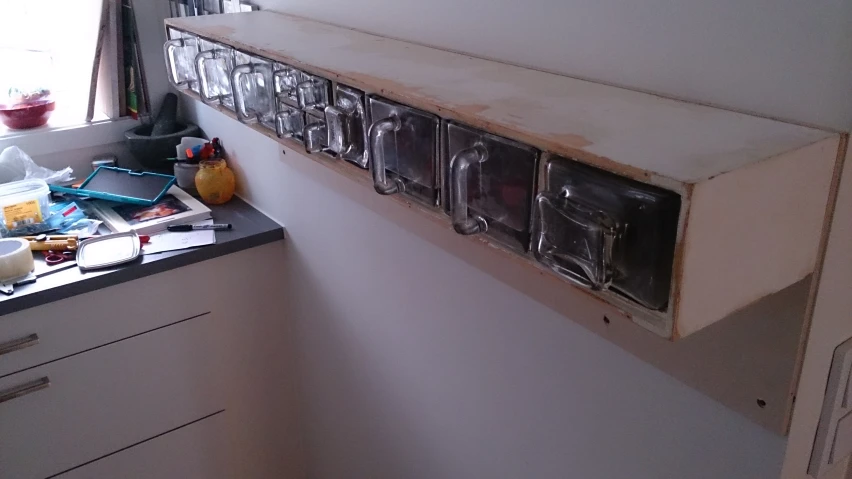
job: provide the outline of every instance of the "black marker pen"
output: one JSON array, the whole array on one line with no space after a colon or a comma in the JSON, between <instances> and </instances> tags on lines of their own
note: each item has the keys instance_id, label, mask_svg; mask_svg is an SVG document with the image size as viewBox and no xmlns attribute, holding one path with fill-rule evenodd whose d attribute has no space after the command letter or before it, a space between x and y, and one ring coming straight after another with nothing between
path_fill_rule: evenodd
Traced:
<instances>
[{"instance_id":1,"label":"black marker pen","mask_svg":"<svg viewBox=\"0 0 852 479\"><path fill-rule=\"evenodd\" d=\"M188 232L196 230L213 230L217 231L222 230L228 230L232 229L232 224L221 224L199 225L188 225L172 225L167 227L168 232Z\"/></svg>"}]
</instances>

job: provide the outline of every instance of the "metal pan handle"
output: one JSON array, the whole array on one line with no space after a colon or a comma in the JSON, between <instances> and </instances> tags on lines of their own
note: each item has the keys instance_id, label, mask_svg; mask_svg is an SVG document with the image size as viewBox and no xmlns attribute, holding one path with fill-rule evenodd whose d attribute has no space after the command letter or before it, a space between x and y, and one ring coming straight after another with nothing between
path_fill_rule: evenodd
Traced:
<instances>
[{"instance_id":1,"label":"metal pan handle","mask_svg":"<svg viewBox=\"0 0 852 479\"><path fill-rule=\"evenodd\" d=\"M279 138L292 138L298 134L302 134L304 129L304 123L301 118L302 112L295 109L289 109L287 110L277 112L275 116L276 132Z\"/></svg>"},{"instance_id":2,"label":"metal pan handle","mask_svg":"<svg viewBox=\"0 0 852 479\"><path fill-rule=\"evenodd\" d=\"M212 102L218 98L209 94L209 88L207 74L205 64L207 60L213 59L215 56L213 49L206 51L200 52L196 55L195 60L196 72L199 83L199 93L202 99L206 102Z\"/></svg>"},{"instance_id":3,"label":"metal pan handle","mask_svg":"<svg viewBox=\"0 0 852 479\"><path fill-rule=\"evenodd\" d=\"M488 159L488 152L484 145L478 143L471 147L461 150L454 155L450 162L450 176L452 199L451 205L453 226L456 232L463 235L470 235L487 231L487 221L480 215L469 216L468 209L468 173L471 165L483 162Z\"/></svg>"},{"instance_id":4,"label":"metal pan handle","mask_svg":"<svg viewBox=\"0 0 852 479\"><path fill-rule=\"evenodd\" d=\"M385 195L389 195L404 191L404 185L400 179L395 179L389 182L387 178L382 140L386 133L398 131L401 127L401 123L398 116L394 114L387 118L377 121L372 124L369 131L371 155L371 170L375 191L380 194Z\"/></svg>"},{"instance_id":5,"label":"metal pan handle","mask_svg":"<svg viewBox=\"0 0 852 479\"><path fill-rule=\"evenodd\" d=\"M249 124L254 120L255 116L247 111L245 99L240 82L244 74L249 74L253 72L253 66L250 64L243 64L234 67L230 73L231 90L234 97L234 108L238 120L245 124Z\"/></svg>"},{"instance_id":6,"label":"metal pan handle","mask_svg":"<svg viewBox=\"0 0 852 479\"><path fill-rule=\"evenodd\" d=\"M201 52L196 55L195 60L196 73L199 83L199 93L203 101L210 103L217 100L222 103L224 98L231 96L231 94L210 94L209 81L205 64L207 61L217 59L226 59L230 52L229 50L221 49L214 49Z\"/></svg>"},{"instance_id":7,"label":"metal pan handle","mask_svg":"<svg viewBox=\"0 0 852 479\"><path fill-rule=\"evenodd\" d=\"M173 39L165 42L164 45L164 55L166 63L167 75L170 82L175 88L183 88L189 83L185 81L178 81L176 72L174 66L176 64L175 51L178 48L186 46L183 39Z\"/></svg>"},{"instance_id":8,"label":"metal pan handle","mask_svg":"<svg viewBox=\"0 0 852 479\"><path fill-rule=\"evenodd\" d=\"M328 134L327 126L323 123L317 122L305 126L303 136L307 153L318 153L324 150L326 146Z\"/></svg>"}]
</instances>

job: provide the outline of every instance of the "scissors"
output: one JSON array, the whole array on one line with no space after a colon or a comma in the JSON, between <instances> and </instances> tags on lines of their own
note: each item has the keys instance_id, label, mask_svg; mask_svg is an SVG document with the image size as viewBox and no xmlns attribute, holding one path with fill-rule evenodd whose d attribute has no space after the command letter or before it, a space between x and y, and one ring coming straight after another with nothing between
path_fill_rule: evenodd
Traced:
<instances>
[{"instance_id":1,"label":"scissors","mask_svg":"<svg viewBox=\"0 0 852 479\"><path fill-rule=\"evenodd\" d=\"M75 251L54 251L50 250L48 251L42 251L45 259L45 263L50 266L54 266L63 262L67 261L71 261L75 259Z\"/></svg>"}]
</instances>

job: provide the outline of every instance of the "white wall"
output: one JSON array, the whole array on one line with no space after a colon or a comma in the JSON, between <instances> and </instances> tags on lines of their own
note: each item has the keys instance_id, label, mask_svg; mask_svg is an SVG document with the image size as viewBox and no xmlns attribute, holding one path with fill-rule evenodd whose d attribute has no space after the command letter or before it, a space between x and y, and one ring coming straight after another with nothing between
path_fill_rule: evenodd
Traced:
<instances>
[{"instance_id":1,"label":"white wall","mask_svg":"<svg viewBox=\"0 0 852 479\"><path fill-rule=\"evenodd\" d=\"M389 201L290 150L281 158L279 144L200 104L190 103L189 108L207 134L221 137L238 176L241 195L287 227L287 267L280 287L290 306L281 316L295 323L299 347L303 424L311 479L479 479L555 478L612 479L775 479L779 475L785 441L683 385L518 292L392 223L365 206Z\"/></svg>"},{"instance_id":2,"label":"white wall","mask_svg":"<svg viewBox=\"0 0 852 479\"><path fill-rule=\"evenodd\" d=\"M472 0L394 1L372 0L253 0L264 9L283 11L376 33L565 74L768 115L795 121L846 130L852 129L852 0L644 0L520 0L508 1Z\"/></svg>"},{"instance_id":3,"label":"white wall","mask_svg":"<svg viewBox=\"0 0 852 479\"><path fill-rule=\"evenodd\" d=\"M296 324L299 341L305 438L311 479L358 478L420 479L487 478L681 479L776 479L786 442L632 357L598 337L364 207L364 195L374 195L291 151L281 159L278 144L201 105L189 104L189 112L208 134L222 137L246 198L288 227L288 268L281 287L291 302L285 315ZM577 76L839 129L852 129L852 3L848 1L750 0L617 2L534 0L496 3L477 0L463 2L254 0L259 5L397 37Z\"/></svg>"}]
</instances>

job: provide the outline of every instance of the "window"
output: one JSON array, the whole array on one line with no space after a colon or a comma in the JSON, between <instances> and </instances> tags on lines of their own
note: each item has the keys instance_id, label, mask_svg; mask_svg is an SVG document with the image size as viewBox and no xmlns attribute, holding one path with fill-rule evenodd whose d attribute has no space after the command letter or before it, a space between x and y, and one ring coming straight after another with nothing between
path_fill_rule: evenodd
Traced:
<instances>
[{"instance_id":1,"label":"window","mask_svg":"<svg viewBox=\"0 0 852 479\"><path fill-rule=\"evenodd\" d=\"M20 105L42 100L56 102L48 125L53 127L80 124L86 119L93 76L93 68L102 14L102 0L0 0L0 104ZM102 101L95 108L93 120L101 120L117 115L117 110L106 107L112 101ZM102 55L115 50L116 40L110 46L110 36L105 34ZM114 61L111 74L118 77L118 63ZM110 3L110 7L121 3L103 0ZM0 135L6 133L0 124ZM111 94L118 95L117 87Z\"/></svg>"}]
</instances>

